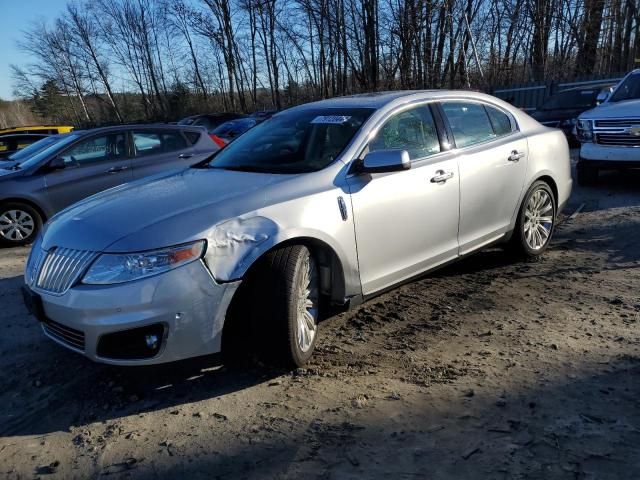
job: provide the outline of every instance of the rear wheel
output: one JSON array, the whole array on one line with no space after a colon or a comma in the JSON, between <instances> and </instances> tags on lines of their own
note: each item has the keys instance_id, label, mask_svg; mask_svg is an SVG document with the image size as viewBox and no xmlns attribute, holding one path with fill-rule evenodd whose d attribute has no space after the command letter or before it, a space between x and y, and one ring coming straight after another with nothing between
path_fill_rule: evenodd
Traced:
<instances>
[{"instance_id":1,"label":"rear wheel","mask_svg":"<svg viewBox=\"0 0 640 480\"><path fill-rule=\"evenodd\" d=\"M579 161L576 167L577 177L577 181L580 186L591 186L597 184L599 176L599 172L597 168L584 162Z\"/></svg>"},{"instance_id":2,"label":"rear wheel","mask_svg":"<svg viewBox=\"0 0 640 480\"><path fill-rule=\"evenodd\" d=\"M8 203L0 206L0 245L5 246L20 246L29 244L33 242L37 236L42 226L42 219L38 212L32 207L28 205L20 203Z\"/></svg>"},{"instance_id":3,"label":"rear wheel","mask_svg":"<svg viewBox=\"0 0 640 480\"><path fill-rule=\"evenodd\" d=\"M547 183L543 181L536 181L527 192L520 209L515 231L511 239L511 245L516 252L530 258L538 257L547 249L555 226L556 216L556 201L552 191Z\"/></svg>"}]
</instances>

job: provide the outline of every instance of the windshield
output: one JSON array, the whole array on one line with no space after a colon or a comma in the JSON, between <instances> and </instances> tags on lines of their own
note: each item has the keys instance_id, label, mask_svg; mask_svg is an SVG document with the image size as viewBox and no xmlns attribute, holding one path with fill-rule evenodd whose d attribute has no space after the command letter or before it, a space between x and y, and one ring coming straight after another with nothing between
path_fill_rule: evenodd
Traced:
<instances>
[{"instance_id":1,"label":"windshield","mask_svg":"<svg viewBox=\"0 0 640 480\"><path fill-rule=\"evenodd\" d=\"M640 98L640 71L627 77L610 98L608 102L615 102L627 100L638 99Z\"/></svg>"},{"instance_id":2,"label":"windshield","mask_svg":"<svg viewBox=\"0 0 640 480\"><path fill-rule=\"evenodd\" d=\"M588 108L596 105L597 98L599 91L598 87L593 89L583 90L572 90L559 93L550 97L548 101L543 104L540 110L560 110L579 109Z\"/></svg>"},{"instance_id":3,"label":"windshield","mask_svg":"<svg viewBox=\"0 0 640 480\"><path fill-rule=\"evenodd\" d=\"M78 134L65 134L57 137L58 141L55 142L26 159L18 164L20 168L28 168L32 166L37 165L44 160L55 154L61 150L66 146L80 137Z\"/></svg>"},{"instance_id":4,"label":"windshield","mask_svg":"<svg viewBox=\"0 0 640 480\"><path fill-rule=\"evenodd\" d=\"M9 156L6 160L13 161L22 161L38 152L43 150L49 146L59 141L62 137L58 135L48 137L44 138L24 148Z\"/></svg>"},{"instance_id":5,"label":"windshield","mask_svg":"<svg viewBox=\"0 0 640 480\"><path fill-rule=\"evenodd\" d=\"M365 108L317 108L287 111L277 115L251 129L219 152L209 165L214 168L271 173L302 173L320 170L333 162L341 153L374 110Z\"/></svg>"}]
</instances>

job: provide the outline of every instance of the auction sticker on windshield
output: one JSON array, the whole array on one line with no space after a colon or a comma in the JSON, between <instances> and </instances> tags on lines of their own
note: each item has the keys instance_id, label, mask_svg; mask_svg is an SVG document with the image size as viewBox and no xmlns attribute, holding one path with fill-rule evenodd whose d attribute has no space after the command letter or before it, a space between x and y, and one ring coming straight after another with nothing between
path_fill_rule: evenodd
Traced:
<instances>
[{"instance_id":1,"label":"auction sticker on windshield","mask_svg":"<svg viewBox=\"0 0 640 480\"><path fill-rule=\"evenodd\" d=\"M352 116L331 115L322 116L318 116L311 121L312 124L342 124L348 121Z\"/></svg>"}]
</instances>

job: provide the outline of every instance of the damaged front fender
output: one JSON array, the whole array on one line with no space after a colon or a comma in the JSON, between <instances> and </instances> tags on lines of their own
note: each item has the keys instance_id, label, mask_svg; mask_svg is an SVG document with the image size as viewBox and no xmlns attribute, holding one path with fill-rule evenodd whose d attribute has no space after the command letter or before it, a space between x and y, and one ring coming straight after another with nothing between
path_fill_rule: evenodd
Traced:
<instances>
[{"instance_id":1,"label":"damaged front fender","mask_svg":"<svg viewBox=\"0 0 640 480\"><path fill-rule=\"evenodd\" d=\"M208 246L205 254L204 261L215 279L219 281L229 281L236 280L239 272L245 271L256 256L256 250L264 251L273 245L280 229L275 222L267 218L258 216L247 218L238 218L227 221L216 226L207 237Z\"/></svg>"}]
</instances>

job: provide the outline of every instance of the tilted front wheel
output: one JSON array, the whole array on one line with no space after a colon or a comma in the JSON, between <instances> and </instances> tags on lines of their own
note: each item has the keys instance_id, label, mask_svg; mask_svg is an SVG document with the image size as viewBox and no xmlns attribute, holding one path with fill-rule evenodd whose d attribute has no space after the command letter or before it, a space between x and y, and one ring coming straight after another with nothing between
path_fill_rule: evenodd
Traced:
<instances>
[{"instance_id":1,"label":"tilted front wheel","mask_svg":"<svg viewBox=\"0 0 640 480\"><path fill-rule=\"evenodd\" d=\"M553 193L546 182L538 181L527 191L520 209L515 231L511 240L513 248L528 257L536 257L543 253L548 247L555 226L557 206Z\"/></svg>"},{"instance_id":2,"label":"tilted front wheel","mask_svg":"<svg viewBox=\"0 0 640 480\"><path fill-rule=\"evenodd\" d=\"M253 279L252 290L257 301L253 309L253 320L259 334L260 349L268 360L290 367L299 367L304 365L312 355L317 340L319 313L320 293L318 269L315 259L307 247L300 245L291 245L269 252L257 267L256 275Z\"/></svg>"}]
</instances>

